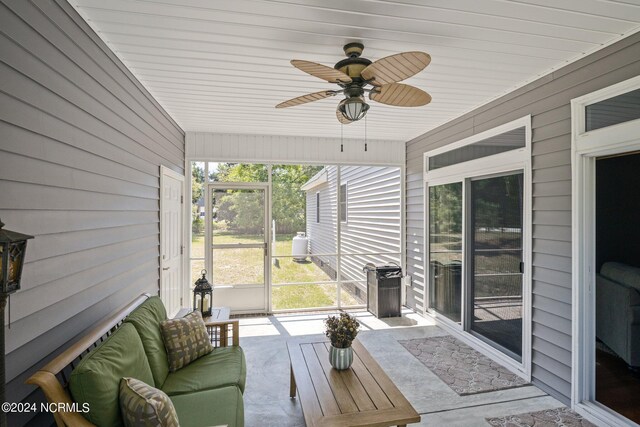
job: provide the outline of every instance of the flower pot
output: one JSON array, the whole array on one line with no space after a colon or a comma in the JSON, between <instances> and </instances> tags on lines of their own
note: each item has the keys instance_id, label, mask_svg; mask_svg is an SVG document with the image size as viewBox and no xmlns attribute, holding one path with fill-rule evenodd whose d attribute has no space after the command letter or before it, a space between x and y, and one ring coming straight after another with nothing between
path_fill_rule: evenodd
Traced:
<instances>
[{"instance_id":1,"label":"flower pot","mask_svg":"<svg viewBox=\"0 0 640 427\"><path fill-rule=\"evenodd\" d=\"M352 347L342 348L337 348L330 344L329 358L330 364L337 370L344 370L348 369L351 365L353 361L353 351Z\"/></svg>"}]
</instances>

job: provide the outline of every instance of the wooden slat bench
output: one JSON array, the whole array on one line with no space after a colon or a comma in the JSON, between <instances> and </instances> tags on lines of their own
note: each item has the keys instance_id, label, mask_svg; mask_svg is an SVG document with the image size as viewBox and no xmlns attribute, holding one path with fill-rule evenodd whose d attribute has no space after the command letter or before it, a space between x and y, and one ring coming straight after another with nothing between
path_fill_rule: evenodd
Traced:
<instances>
[{"instance_id":1,"label":"wooden slat bench","mask_svg":"<svg viewBox=\"0 0 640 427\"><path fill-rule=\"evenodd\" d=\"M143 294L132 302L106 318L70 347L50 362L45 365L28 379L27 383L40 387L49 403L61 403L71 407L73 402L68 389L68 380L72 371L87 354L98 346L121 326L125 318L140 305L149 298L150 294ZM216 340L217 347L225 347L230 344L239 345L239 325L237 320L208 321L207 326L210 332L217 330L221 339ZM96 427L77 412L67 412L61 411L53 414L55 420L58 427Z\"/></svg>"}]
</instances>

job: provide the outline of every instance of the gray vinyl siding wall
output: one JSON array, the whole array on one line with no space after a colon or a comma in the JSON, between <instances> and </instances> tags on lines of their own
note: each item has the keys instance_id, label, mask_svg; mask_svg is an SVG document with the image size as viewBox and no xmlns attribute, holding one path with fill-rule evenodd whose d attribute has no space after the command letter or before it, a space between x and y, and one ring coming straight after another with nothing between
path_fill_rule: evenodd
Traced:
<instances>
[{"instance_id":1,"label":"gray vinyl siding wall","mask_svg":"<svg viewBox=\"0 0 640 427\"><path fill-rule=\"evenodd\" d=\"M159 278L159 171L162 164L180 173L184 172L184 133L71 7L63 0L1 0L0 5L0 73L0 216L8 228L35 235L35 240L29 241L21 291L11 296L11 328L6 330L8 397L10 401L38 401L42 395L23 383L36 369L60 351L99 319L119 308L143 292L157 294ZM24 425L33 414L10 415L9 425ZM37 417L30 422L34 425L44 425L47 420Z\"/></svg>"},{"instance_id":2,"label":"gray vinyl siding wall","mask_svg":"<svg viewBox=\"0 0 640 427\"><path fill-rule=\"evenodd\" d=\"M309 239L309 252L312 254L333 254L337 252L336 228L337 214L337 190L336 186L337 178L337 171L335 166L333 167L327 167L327 181L308 191L306 196L307 202L307 227L306 232ZM336 260L336 256L319 256L321 260L328 263L335 268ZM319 192L320 214L320 222L317 221L317 195Z\"/></svg>"},{"instance_id":3,"label":"gray vinyl siding wall","mask_svg":"<svg viewBox=\"0 0 640 427\"><path fill-rule=\"evenodd\" d=\"M347 204L347 222L341 224L341 250L342 254L357 253L366 253L393 252L399 255L343 255L341 262L342 280L366 280L366 276L363 270L363 266L370 262L378 264L392 261L400 265L401 239L401 169L393 167L342 167L341 174L341 184L347 184L348 189Z\"/></svg>"},{"instance_id":4,"label":"gray vinyl siding wall","mask_svg":"<svg viewBox=\"0 0 640 427\"><path fill-rule=\"evenodd\" d=\"M379 263L393 261L400 264L401 240L401 169L397 167L357 166L341 166L341 184L347 184L347 222L341 222L341 252L345 254L362 253L395 252L399 255L342 255L342 280L366 280L362 269L363 265L369 262ZM307 191L307 232L310 242L310 253L336 253L337 209L337 166L327 166L327 182ZM316 192L320 192L321 222L316 222ZM336 269L336 257L320 257L332 267Z\"/></svg>"},{"instance_id":5,"label":"gray vinyl siding wall","mask_svg":"<svg viewBox=\"0 0 640 427\"><path fill-rule=\"evenodd\" d=\"M629 37L547 75L519 89L408 142L406 146L406 250L408 274L413 275L413 288L408 294L408 303L419 312L424 312L424 298L425 276L423 269L424 257L423 153L530 114L532 118L533 238L532 329L532 374L534 383L566 403L570 402L572 309L571 278L571 123L570 99L598 90L640 74L640 33Z\"/></svg>"}]
</instances>

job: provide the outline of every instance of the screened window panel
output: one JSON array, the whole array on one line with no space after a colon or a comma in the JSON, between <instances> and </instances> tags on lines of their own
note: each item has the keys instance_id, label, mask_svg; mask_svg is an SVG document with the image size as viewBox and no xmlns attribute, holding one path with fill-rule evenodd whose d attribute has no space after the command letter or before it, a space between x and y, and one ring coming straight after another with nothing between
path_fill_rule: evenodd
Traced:
<instances>
[{"instance_id":1,"label":"screened window panel","mask_svg":"<svg viewBox=\"0 0 640 427\"><path fill-rule=\"evenodd\" d=\"M523 212L522 207L523 173L476 180L471 181L471 258L473 310L471 329L510 352L518 359L522 354L522 291L523 287L521 265L523 253L522 249L523 237Z\"/></svg>"}]
</instances>

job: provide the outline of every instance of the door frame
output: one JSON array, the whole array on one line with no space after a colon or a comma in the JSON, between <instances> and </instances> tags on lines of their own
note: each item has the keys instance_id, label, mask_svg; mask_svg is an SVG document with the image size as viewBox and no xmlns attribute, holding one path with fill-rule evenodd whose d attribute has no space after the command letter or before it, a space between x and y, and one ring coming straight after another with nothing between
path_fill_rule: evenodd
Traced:
<instances>
[{"instance_id":1,"label":"door frame","mask_svg":"<svg viewBox=\"0 0 640 427\"><path fill-rule=\"evenodd\" d=\"M572 317L572 367L571 398L572 408L584 416L609 425L637 426L638 425L595 401L595 319L592 315L595 311L595 252L596 248L595 229L596 214L595 187L596 157L640 150L640 119L630 121L586 132L585 106L640 88L640 76L639 76L571 100L572 140Z\"/></svg>"},{"instance_id":2,"label":"door frame","mask_svg":"<svg viewBox=\"0 0 640 427\"><path fill-rule=\"evenodd\" d=\"M212 278L213 264L212 252L213 246L211 225L212 221L211 196L212 190L219 189L230 189L261 190L264 194L264 220L265 224L264 233L265 246L264 261L264 280L263 284L264 292L264 306L257 311L268 313L270 305L270 293L271 285L269 280L271 273L271 265L270 261L272 248L270 240L271 232L271 211L270 182L261 183L227 182L210 182L205 184L205 268L214 289L214 298L215 296L215 285ZM247 310L234 310L234 314L256 313L256 309L249 309Z\"/></svg>"},{"instance_id":3,"label":"door frame","mask_svg":"<svg viewBox=\"0 0 640 427\"><path fill-rule=\"evenodd\" d=\"M181 283L181 290L180 305L184 307L185 301L185 292L187 280L187 271L185 251L185 225L184 216L185 194L185 176L161 164L160 169L159 209L159 240L160 244L159 249L159 281L158 294L161 295L163 283L162 282L162 270L164 267L162 256L162 246L165 238L164 233L163 220L164 206L162 193L164 186L164 182L167 177L181 181L181 207L180 211L181 217L179 222L181 229L179 233L181 250L180 249L181 259L180 261L181 271L180 279Z\"/></svg>"},{"instance_id":4,"label":"door frame","mask_svg":"<svg viewBox=\"0 0 640 427\"><path fill-rule=\"evenodd\" d=\"M532 322L532 176L531 167L531 115L523 117L444 146L425 152L423 156L423 186L424 262L423 266L425 286L424 297L424 313L434 318L439 325L448 332L478 351L499 362L512 371L526 380L531 382ZM462 270L463 284L461 292L462 298L461 324L459 324L430 309L429 256L429 187L456 182L463 182L463 204L462 208L463 222L466 226L469 212L467 189L467 183L470 179L507 174L523 170L524 181L523 186L523 291L522 352L521 361L516 360L466 329L468 315L466 306L469 298L467 282L468 268L467 263L463 262ZM525 127L525 147L428 171L429 157L453 150L520 127ZM463 257L467 256L468 249L466 244L467 240L466 234L463 243Z\"/></svg>"}]
</instances>

